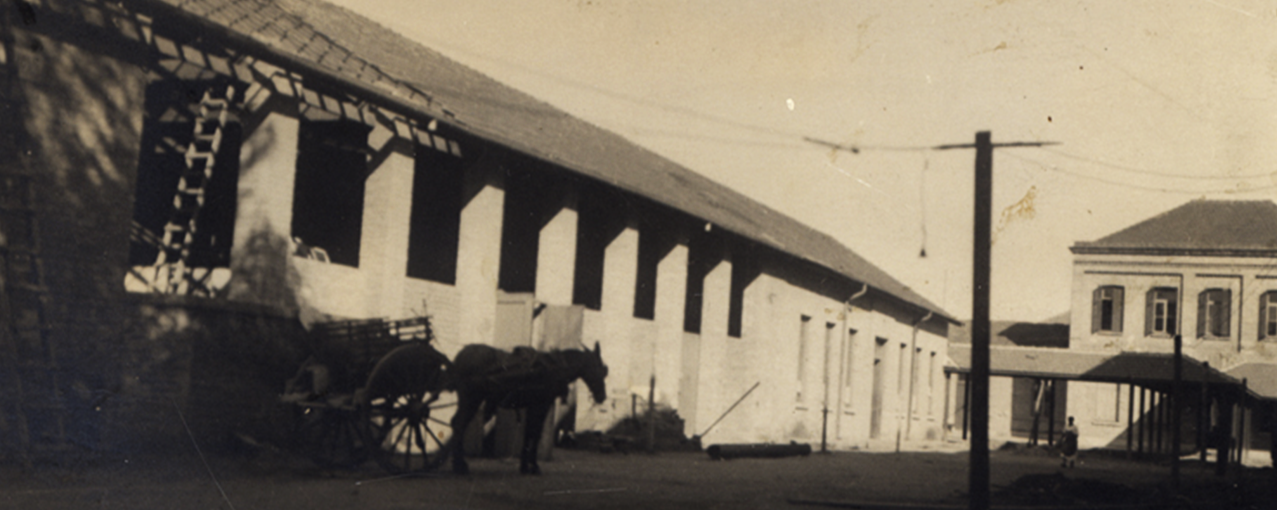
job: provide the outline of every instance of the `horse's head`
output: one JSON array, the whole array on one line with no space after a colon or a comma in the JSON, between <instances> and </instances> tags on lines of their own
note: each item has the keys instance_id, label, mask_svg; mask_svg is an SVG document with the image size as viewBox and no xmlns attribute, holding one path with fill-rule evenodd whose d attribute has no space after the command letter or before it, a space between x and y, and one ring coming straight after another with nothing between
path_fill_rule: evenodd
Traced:
<instances>
[{"instance_id":1,"label":"horse's head","mask_svg":"<svg viewBox=\"0 0 1277 510\"><path fill-rule=\"evenodd\" d=\"M583 362L580 368L580 376L589 389L596 404L600 404L604 402L607 396L605 383L605 379L608 373L608 368L604 363L601 355L599 343L597 341L593 351L584 350L585 355L582 356Z\"/></svg>"}]
</instances>

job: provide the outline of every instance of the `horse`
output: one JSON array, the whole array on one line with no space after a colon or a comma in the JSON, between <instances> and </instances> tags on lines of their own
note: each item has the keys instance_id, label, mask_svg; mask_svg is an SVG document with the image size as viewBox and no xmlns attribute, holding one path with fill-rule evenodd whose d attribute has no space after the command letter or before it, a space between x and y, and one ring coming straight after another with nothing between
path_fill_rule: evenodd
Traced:
<instances>
[{"instance_id":1,"label":"horse","mask_svg":"<svg viewBox=\"0 0 1277 510\"><path fill-rule=\"evenodd\" d=\"M455 357L448 371L448 389L456 390L458 401L452 421L451 452L454 474L468 474L469 468L464 456L464 436L468 426L479 410L483 409L485 422L493 416L498 408L526 409L526 421L523 445L520 456L520 473L538 475L537 450L544 423L555 398L567 398L570 383L579 378L585 382L596 404L602 403L606 398L605 380L608 370L602 359L598 342L593 349L570 349L540 352L524 346L508 352L486 345L476 344L467 345Z\"/></svg>"}]
</instances>

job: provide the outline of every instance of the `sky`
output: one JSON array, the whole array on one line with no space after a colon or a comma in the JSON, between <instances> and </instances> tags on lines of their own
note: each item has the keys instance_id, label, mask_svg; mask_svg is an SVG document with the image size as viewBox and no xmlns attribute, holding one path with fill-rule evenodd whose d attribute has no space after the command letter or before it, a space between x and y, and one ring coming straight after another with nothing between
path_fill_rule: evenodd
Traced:
<instances>
[{"instance_id":1,"label":"sky","mask_svg":"<svg viewBox=\"0 0 1277 510\"><path fill-rule=\"evenodd\" d=\"M970 318L974 153L970 149L934 151L935 145L972 143L977 131L990 131L994 142L1056 142L1049 147L999 148L994 153L994 232L991 317L995 320L1042 321L1070 311L1071 244L1097 239L1194 199L1271 200L1277 197L1277 3L1251 0L1092 1L980 0L976 1L548 0L527 1L329 0L360 13L451 58L662 155L830 235L958 318ZM855 153L813 143L808 138L861 149Z\"/></svg>"}]
</instances>

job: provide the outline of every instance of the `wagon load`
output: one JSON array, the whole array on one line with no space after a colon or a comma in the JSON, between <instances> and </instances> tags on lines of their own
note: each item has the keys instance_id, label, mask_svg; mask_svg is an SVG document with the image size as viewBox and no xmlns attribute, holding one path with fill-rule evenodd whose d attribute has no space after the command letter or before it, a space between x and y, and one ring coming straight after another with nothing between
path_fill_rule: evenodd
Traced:
<instances>
[{"instance_id":1,"label":"wagon load","mask_svg":"<svg viewBox=\"0 0 1277 510\"><path fill-rule=\"evenodd\" d=\"M423 470L434 462L449 438L445 425L451 416L440 417L456 400L443 399L443 378L448 359L431 345L434 337L429 316L397 320L375 319L339 321L315 324L311 337L312 353L286 385L281 401L295 406L296 414L294 436L298 448L319 465L326 467L352 467L363 463L371 456L384 468L392 472Z\"/></svg>"}]
</instances>

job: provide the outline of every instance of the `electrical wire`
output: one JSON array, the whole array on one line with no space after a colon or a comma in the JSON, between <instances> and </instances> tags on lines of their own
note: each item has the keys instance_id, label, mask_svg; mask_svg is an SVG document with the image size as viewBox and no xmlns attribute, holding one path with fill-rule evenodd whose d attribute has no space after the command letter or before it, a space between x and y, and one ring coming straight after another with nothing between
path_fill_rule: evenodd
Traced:
<instances>
[{"instance_id":1,"label":"electrical wire","mask_svg":"<svg viewBox=\"0 0 1277 510\"><path fill-rule=\"evenodd\" d=\"M1123 171L1145 175L1182 179L1197 180L1235 180L1270 177L1277 173L1260 173L1230 176L1208 175L1186 175L1154 171L1121 165L1083 156L1073 154L1057 149L1044 147L1043 150L1056 154L1063 157Z\"/></svg>"},{"instance_id":2,"label":"electrical wire","mask_svg":"<svg viewBox=\"0 0 1277 510\"><path fill-rule=\"evenodd\" d=\"M1030 158L1005 151L1004 155L1033 164L1045 170L1056 172L1079 178L1086 179L1124 188L1164 193L1198 195L1227 194L1238 194L1259 192L1277 189L1277 184L1272 185L1242 188L1204 189L1179 189L1149 186L1117 181L1073 171L1066 170L1056 165L1052 165Z\"/></svg>"}]
</instances>

